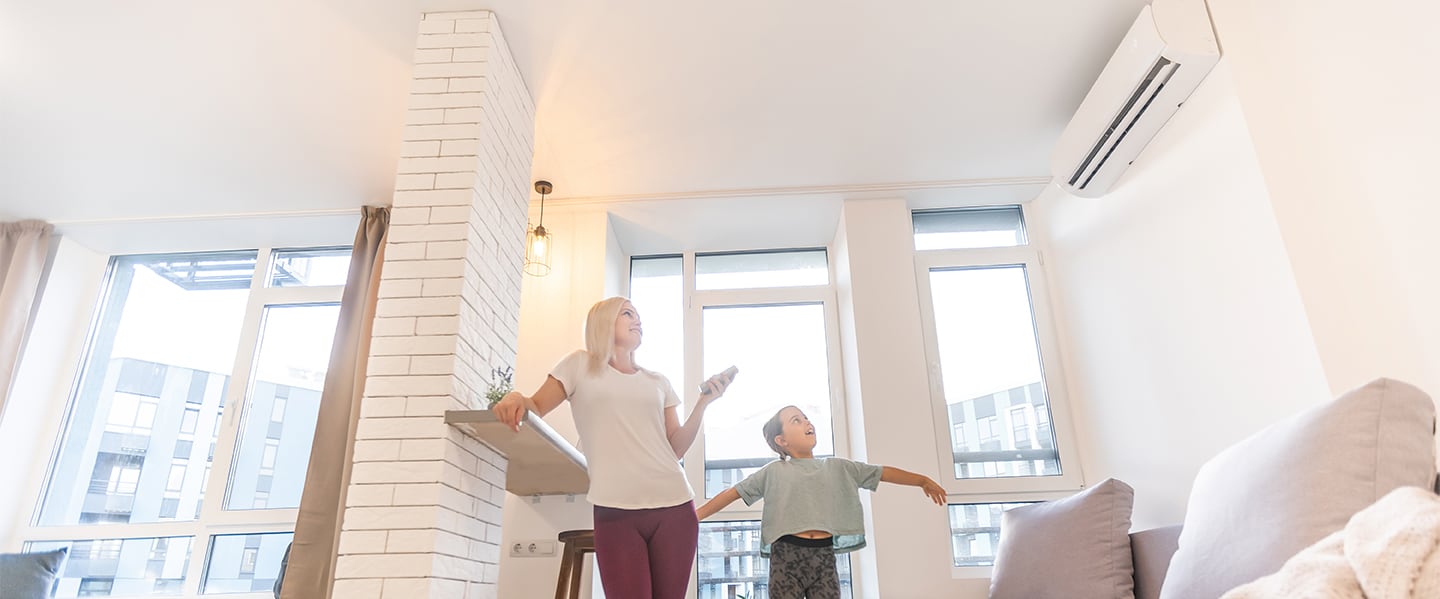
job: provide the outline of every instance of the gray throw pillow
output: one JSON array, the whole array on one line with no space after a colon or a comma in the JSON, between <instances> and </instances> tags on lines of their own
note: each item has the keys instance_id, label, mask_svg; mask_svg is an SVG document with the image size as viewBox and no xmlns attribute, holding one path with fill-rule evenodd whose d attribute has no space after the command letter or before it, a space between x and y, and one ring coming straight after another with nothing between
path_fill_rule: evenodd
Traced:
<instances>
[{"instance_id":1,"label":"gray throw pillow","mask_svg":"<svg viewBox=\"0 0 1440 599\"><path fill-rule=\"evenodd\" d=\"M1429 397L1410 384L1381 379L1269 427L1227 449L1203 465L1194 482L1177 551L1172 560L1161 591L1161 599L1215 599L1234 587L1273 573L1298 551L1343 528L1351 516L1401 486L1433 487L1435 480L1435 406Z\"/></svg>"},{"instance_id":2,"label":"gray throw pillow","mask_svg":"<svg viewBox=\"0 0 1440 599\"><path fill-rule=\"evenodd\" d=\"M67 555L67 548L47 552L12 554L0 554L0 597L7 599L49 599Z\"/></svg>"},{"instance_id":3,"label":"gray throw pillow","mask_svg":"<svg viewBox=\"0 0 1440 599\"><path fill-rule=\"evenodd\" d=\"M990 599L1128 599L1133 597L1133 567L1129 534L1134 496L1133 488L1121 481L1109 479L1066 499L1015 508L1005 512L1002 518L1001 536L991 581Z\"/></svg>"}]
</instances>

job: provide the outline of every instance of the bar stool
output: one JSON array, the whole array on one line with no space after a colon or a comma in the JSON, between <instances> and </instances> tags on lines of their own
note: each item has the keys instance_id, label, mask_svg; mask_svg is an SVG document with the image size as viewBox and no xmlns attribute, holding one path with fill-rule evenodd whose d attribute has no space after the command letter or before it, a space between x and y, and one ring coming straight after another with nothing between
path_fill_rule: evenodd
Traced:
<instances>
[{"instance_id":1,"label":"bar stool","mask_svg":"<svg viewBox=\"0 0 1440 599\"><path fill-rule=\"evenodd\" d=\"M559 533L558 540L563 544L562 551L562 558L557 585L556 599L580 599L580 586L583 575L584 554L595 552L594 535L594 530L585 530L570 530Z\"/></svg>"}]
</instances>

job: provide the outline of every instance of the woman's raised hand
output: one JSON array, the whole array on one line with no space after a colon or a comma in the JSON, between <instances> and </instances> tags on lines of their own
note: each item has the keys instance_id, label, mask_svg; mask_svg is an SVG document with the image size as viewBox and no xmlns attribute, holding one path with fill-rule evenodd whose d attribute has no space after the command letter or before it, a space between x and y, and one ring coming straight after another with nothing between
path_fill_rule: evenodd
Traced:
<instances>
[{"instance_id":1,"label":"woman's raised hand","mask_svg":"<svg viewBox=\"0 0 1440 599\"><path fill-rule=\"evenodd\" d=\"M728 387L734 379L734 375L727 371L713 376L706 380L702 385L701 401L708 402L717 399L723 395Z\"/></svg>"},{"instance_id":2,"label":"woman's raised hand","mask_svg":"<svg viewBox=\"0 0 1440 599\"><path fill-rule=\"evenodd\" d=\"M512 391L505 396L491 408L498 420L506 425L517 433L521 423L529 411L524 397L520 392Z\"/></svg>"}]
</instances>

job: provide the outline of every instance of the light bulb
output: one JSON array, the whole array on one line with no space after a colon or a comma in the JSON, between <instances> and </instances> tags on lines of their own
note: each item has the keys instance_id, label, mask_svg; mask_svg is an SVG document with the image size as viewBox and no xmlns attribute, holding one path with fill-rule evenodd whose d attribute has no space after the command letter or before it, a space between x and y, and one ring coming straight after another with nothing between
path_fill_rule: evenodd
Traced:
<instances>
[{"instance_id":1,"label":"light bulb","mask_svg":"<svg viewBox=\"0 0 1440 599\"><path fill-rule=\"evenodd\" d=\"M546 236L537 235L533 237L531 248L531 255L534 260L543 261L547 255L548 249L548 241Z\"/></svg>"}]
</instances>

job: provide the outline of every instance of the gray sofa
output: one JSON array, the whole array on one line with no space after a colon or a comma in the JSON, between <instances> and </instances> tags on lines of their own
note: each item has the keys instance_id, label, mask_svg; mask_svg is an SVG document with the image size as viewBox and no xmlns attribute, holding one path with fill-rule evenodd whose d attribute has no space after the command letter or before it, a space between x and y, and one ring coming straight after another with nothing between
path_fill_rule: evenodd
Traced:
<instances>
[{"instance_id":1,"label":"gray sofa","mask_svg":"<svg viewBox=\"0 0 1440 599\"><path fill-rule=\"evenodd\" d=\"M1274 572L1292 555L1344 526L1351 516L1395 489L1406 485L1436 490L1435 405L1429 396L1408 384L1382 378L1332 401L1272 425L1218 454L1197 474L1184 524L1135 532L1130 535L1136 599L1155 599L1169 599L1215 599L1229 589Z\"/></svg>"},{"instance_id":2,"label":"gray sofa","mask_svg":"<svg viewBox=\"0 0 1440 599\"><path fill-rule=\"evenodd\" d=\"M1132 559L1134 566L1134 590L1136 599L1159 599L1160 589L1173 556L1177 550L1182 525L1176 525L1130 533Z\"/></svg>"}]
</instances>

